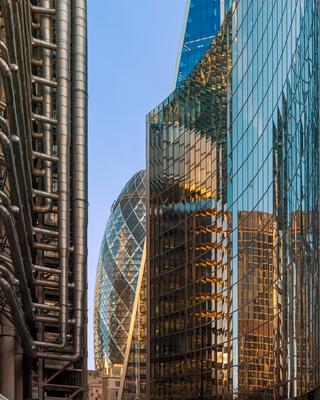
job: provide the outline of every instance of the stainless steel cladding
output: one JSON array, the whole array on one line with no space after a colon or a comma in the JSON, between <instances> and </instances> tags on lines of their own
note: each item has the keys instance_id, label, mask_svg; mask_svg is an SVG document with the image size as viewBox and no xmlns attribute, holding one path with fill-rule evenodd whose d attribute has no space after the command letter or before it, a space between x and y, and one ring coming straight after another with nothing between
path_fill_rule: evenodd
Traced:
<instances>
[{"instance_id":1,"label":"stainless steel cladding","mask_svg":"<svg viewBox=\"0 0 320 400\"><path fill-rule=\"evenodd\" d=\"M24 0L18 1L0 0L0 310L1 314L0 323L0 393L9 399L84 399L86 392L86 373L87 341L86 337L87 311L86 299L87 277L86 267L87 257L87 41L86 0Z\"/></svg>"}]
</instances>

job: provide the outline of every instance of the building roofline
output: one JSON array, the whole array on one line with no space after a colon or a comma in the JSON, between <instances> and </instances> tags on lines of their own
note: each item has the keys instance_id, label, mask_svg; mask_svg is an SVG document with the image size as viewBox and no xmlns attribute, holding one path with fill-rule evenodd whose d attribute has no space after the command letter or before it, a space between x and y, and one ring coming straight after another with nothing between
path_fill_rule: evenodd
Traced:
<instances>
[{"instance_id":1,"label":"building roofline","mask_svg":"<svg viewBox=\"0 0 320 400\"><path fill-rule=\"evenodd\" d=\"M173 83L172 88L174 91L176 88L177 81L179 70L179 68L181 60L183 46L186 30L189 12L190 8L191 0L186 0L185 12L184 17L183 23L180 35L180 40L178 53L177 57L175 70Z\"/></svg>"}]
</instances>

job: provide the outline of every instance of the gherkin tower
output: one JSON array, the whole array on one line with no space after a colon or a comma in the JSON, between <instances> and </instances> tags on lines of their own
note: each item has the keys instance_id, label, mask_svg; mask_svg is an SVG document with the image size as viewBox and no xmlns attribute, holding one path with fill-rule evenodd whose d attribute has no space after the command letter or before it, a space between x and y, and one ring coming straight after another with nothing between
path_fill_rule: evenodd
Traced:
<instances>
[{"instance_id":1,"label":"gherkin tower","mask_svg":"<svg viewBox=\"0 0 320 400\"><path fill-rule=\"evenodd\" d=\"M111 214L108 220L102 242L99 260L97 269L95 299L94 326L95 367L99 370L106 366L110 367L123 364L126 350L132 311L140 267L145 236L146 216L146 171L138 171L128 182L111 208Z\"/></svg>"}]
</instances>

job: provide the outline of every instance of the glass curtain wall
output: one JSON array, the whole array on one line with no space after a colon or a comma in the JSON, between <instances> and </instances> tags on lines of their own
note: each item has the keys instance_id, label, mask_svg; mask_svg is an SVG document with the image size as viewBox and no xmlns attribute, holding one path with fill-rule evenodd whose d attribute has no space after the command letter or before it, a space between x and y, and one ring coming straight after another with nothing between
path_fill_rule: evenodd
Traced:
<instances>
[{"instance_id":1,"label":"glass curtain wall","mask_svg":"<svg viewBox=\"0 0 320 400\"><path fill-rule=\"evenodd\" d=\"M189 4L188 3L187 17L179 63L178 62L177 81L176 83L178 87L194 68L206 51L211 43L213 38L220 29L220 0L187 0Z\"/></svg>"},{"instance_id":2,"label":"glass curtain wall","mask_svg":"<svg viewBox=\"0 0 320 400\"><path fill-rule=\"evenodd\" d=\"M148 219L149 361L150 399L292 399L306 396L320 386L319 255L319 37L319 5L317 0L297 1L268 0L260 1L239 0L232 4L221 29L200 62L191 74L170 97L149 114L148 125L149 154L148 159L150 193Z\"/></svg>"},{"instance_id":3,"label":"glass curtain wall","mask_svg":"<svg viewBox=\"0 0 320 400\"><path fill-rule=\"evenodd\" d=\"M188 399L207 398L213 395L221 395L230 391L232 356L232 322L230 310L232 303L230 287L231 278L228 264L229 252L228 235L230 215L227 205L227 164L228 90L231 83L231 48L227 46L231 39L230 22L217 37L195 73L189 78L163 103L149 115L149 172L150 176L149 251L150 350L151 365L150 399Z\"/></svg>"},{"instance_id":4,"label":"glass curtain wall","mask_svg":"<svg viewBox=\"0 0 320 400\"><path fill-rule=\"evenodd\" d=\"M147 339L147 308L146 275L145 262L143 262L141 268L142 278L138 285L136 296L138 297L136 307L134 310L134 314L132 317L134 321L133 330L131 334L127 359L125 360L124 371L124 379L121 400L146 400L146 361Z\"/></svg>"},{"instance_id":5,"label":"glass curtain wall","mask_svg":"<svg viewBox=\"0 0 320 400\"><path fill-rule=\"evenodd\" d=\"M319 384L319 314L315 311L319 305L319 130L318 8L318 1L257 1L240 0L233 8L232 69L232 111L229 185L230 189L229 208L232 214L232 236L233 298L239 300L234 305L233 329L234 349L234 389L241 393L270 393L270 397L291 399L302 395ZM243 226L247 226L255 213L265 213L264 221L260 220L246 245L246 259L241 257L243 242L239 240ZM242 281L247 289L242 296L241 291ZM273 238L271 242L271 226L273 226Z\"/></svg>"}]
</instances>

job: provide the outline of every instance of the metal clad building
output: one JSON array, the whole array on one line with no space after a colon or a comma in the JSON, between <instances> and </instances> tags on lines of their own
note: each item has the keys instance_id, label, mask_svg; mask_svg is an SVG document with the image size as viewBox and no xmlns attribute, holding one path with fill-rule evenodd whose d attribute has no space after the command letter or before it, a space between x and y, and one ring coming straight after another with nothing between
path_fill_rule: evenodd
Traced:
<instances>
[{"instance_id":1,"label":"metal clad building","mask_svg":"<svg viewBox=\"0 0 320 400\"><path fill-rule=\"evenodd\" d=\"M1 331L0 369L1 373L0 392L10 399L84 399L86 395L86 368L87 346L86 332L87 254L87 23L86 0L41 0L23 1L2 0L0 4L0 191L1 245L0 259Z\"/></svg>"}]
</instances>

